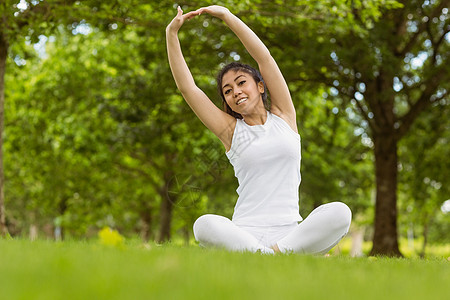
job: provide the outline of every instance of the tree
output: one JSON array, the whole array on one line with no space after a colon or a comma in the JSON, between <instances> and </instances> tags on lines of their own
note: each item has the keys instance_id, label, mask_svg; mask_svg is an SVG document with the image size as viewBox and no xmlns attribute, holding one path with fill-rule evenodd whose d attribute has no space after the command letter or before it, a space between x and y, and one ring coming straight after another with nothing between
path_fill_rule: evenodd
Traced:
<instances>
[{"instance_id":1,"label":"tree","mask_svg":"<svg viewBox=\"0 0 450 300\"><path fill-rule=\"evenodd\" d=\"M116 178L107 167L111 158L108 146L108 137L103 133L112 131L115 125L108 116L101 114L97 99L100 95L101 87L108 84L101 80L108 76L110 69L91 63L95 58L82 35L73 36L73 40L78 42L67 43L64 34L55 34L46 44L46 56L28 57L16 69L12 69L6 78L8 85L7 95L9 100L4 107L9 112L5 119L5 158L8 163L5 172L8 180L5 184L9 191L6 201L11 215L16 215L23 225L53 225L54 220L64 221L57 226L67 229L79 228L78 235L84 226L80 221L69 224L68 220L81 219L91 210L91 214L98 218L98 208L108 200L106 191L113 185L109 177ZM57 38L61 46L55 50L54 43Z\"/></svg>"},{"instance_id":2,"label":"tree","mask_svg":"<svg viewBox=\"0 0 450 300\"><path fill-rule=\"evenodd\" d=\"M21 57L15 53L11 53L11 48L17 50L27 41L33 44L38 42L40 36L49 36L60 25L72 25L74 29L90 20L98 25L98 27L108 28L108 25L114 22L121 22L125 23L129 21L126 16L127 10L122 8L131 4L126 1L123 2L103 3L94 0L90 1L85 1L67 0L62 2L54 0L44 1L23 1L8 0L0 2L0 236L7 234L6 218L5 216L3 155L2 151L3 147L3 136L5 89L4 80L8 59L8 55L11 55L16 62L27 57Z\"/></svg>"},{"instance_id":3,"label":"tree","mask_svg":"<svg viewBox=\"0 0 450 300\"><path fill-rule=\"evenodd\" d=\"M412 134L413 122L422 118L421 111L429 110L430 120L439 108L448 106L448 1L321 1L309 2L289 0L284 2L259 0L234 4L232 10L255 30L268 46L278 62L289 84L298 112L304 146L302 196L314 205L339 198L349 198L353 209L364 210L369 202L371 183L367 178L368 171L375 170L377 191L375 229L373 254L399 255L397 237L397 146L403 136ZM75 31L84 26L110 34L93 34L85 39L75 38L71 42L89 44L88 38L103 40L105 46L92 45L79 48L86 52L83 63L96 65L89 72L95 76L95 87L83 83L101 105L100 113L113 125L104 131L107 137L104 141L112 152L111 164L104 166L114 169L118 187L108 186L110 190L100 189L102 195L87 194L99 200L103 213L115 206L112 216L120 220L120 209L132 210L133 220L140 218L148 238L157 227L160 242L171 237L173 214L189 210L182 203L189 193L200 200L189 211L189 218L176 221L176 227L182 229L205 207L223 210L230 214L232 206L230 186L236 184L231 169L216 165L221 149L220 144L211 144L211 137L185 104L176 89L167 66L164 44L164 28L176 12L171 1L162 1L159 5L137 1L118 0L111 3L96 1L65 1L65 6L53 1L44 1L19 9L1 4L3 21L0 33L4 45L9 45L9 62L26 59L27 51L17 51L17 45L37 42L40 32L48 35L60 24L70 24L69 30ZM202 17L186 24L180 35L182 46L197 83L211 96L216 95L213 80L221 64L234 60L252 61L234 35L218 19ZM82 176L88 175L67 157L79 155L68 147L57 158L66 160L64 166ZM54 126L48 133L51 138L66 137L69 141L78 131ZM67 196L48 180L44 184L58 194L63 205ZM80 68L70 65L57 70L66 76L70 67L81 80ZM56 104L55 109L67 116L61 121L69 121L71 112ZM60 86L66 100L74 86L68 84ZM69 200L89 212L88 204L81 202L87 198ZM194 2L182 8L187 11L206 4ZM77 53L67 44L59 47L67 47L64 58ZM95 51L103 51L96 59L86 55ZM84 97L80 90L73 94L80 102ZM376 162L373 169L366 164L373 156ZM90 121L79 119L81 131ZM205 191L208 198L196 196L199 189ZM57 167L57 161L48 160L49 165ZM224 185L211 185L219 179ZM86 184L69 175L70 180ZM51 86L48 91L57 90L57 86ZM125 29L121 24L134 24ZM72 8L71 15L67 14L67 8ZM28 141L37 145L41 141ZM117 194L113 202L112 191ZM373 148L373 155L366 152ZM146 183L152 187L140 187ZM158 227L155 220L160 216Z\"/></svg>"},{"instance_id":4,"label":"tree","mask_svg":"<svg viewBox=\"0 0 450 300\"><path fill-rule=\"evenodd\" d=\"M55 31L46 46L48 56L31 61L21 70L30 77L23 76L21 81L15 82L11 77L11 86L26 92L10 93L12 115L9 119L8 146L16 150L8 156L17 158L21 163L10 167L10 174L24 173L28 176L13 176L11 183L20 186L28 179L26 191L33 190L33 186L39 186L31 195L23 195L17 187L9 198L18 204L10 202L10 207L20 212L20 206L27 206L27 210L43 223L55 219L62 220L62 225L73 234L84 234L93 223L111 225L124 229L137 228L132 225L128 226L124 216L131 216L141 224L141 235L146 240L153 237L160 242L169 240L172 233L173 212L177 207L189 209L187 221L176 223L186 229L189 220L189 231L194 218L198 215L197 207L206 201L198 193L210 182L216 179L216 171L207 160L201 161L198 156L211 160L217 155L218 144L210 143L211 135L191 111L177 92L167 64L165 44L158 42L164 39L164 27L170 17L164 7L156 14L148 5L131 11L143 15L151 13L153 26L124 26L119 23L104 32L85 22L86 35L76 34L80 29L77 23L69 27L69 32L62 26ZM27 161L25 153L35 149L32 159ZM190 127L182 119L196 119ZM34 82L28 87L25 82Z\"/></svg>"},{"instance_id":5,"label":"tree","mask_svg":"<svg viewBox=\"0 0 450 300\"><path fill-rule=\"evenodd\" d=\"M420 113L432 105L435 113L439 113L439 106L449 105L446 100L450 83L449 44L445 37L449 31L448 19L448 1L437 1L433 3L426 1L405 1L401 8L385 11L380 21L375 23L364 41L356 37L358 44L348 57L343 51L336 53L337 72L345 72L340 79L341 86L340 91L350 98L356 98L356 105L359 113L363 116L369 127L374 146L377 195L376 193L375 229L371 255L399 255L397 236L397 179L398 161L397 146L402 137L408 132ZM343 45L351 47L346 40ZM365 84L365 89L361 89L361 83ZM346 67L351 73L345 74Z\"/></svg>"},{"instance_id":6,"label":"tree","mask_svg":"<svg viewBox=\"0 0 450 300\"><path fill-rule=\"evenodd\" d=\"M374 149L376 187L375 230L371 255L400 255L397 237L397 175L398 161L397 146L402 137L408 132L414 122L426 108L433 106L435 113L442 106L448 105L449 74L448 49L448 1L377 1L365 2L355 1L350 3L338 2L321 16L313 14L307 15L308 7L295 7L294 2L288 3L275 13L268 13L266 9L264 14L277 15L271 22L270 33L264 36L271 44L269 48L278 47L283 50L284 56L291 57L290 66L285 67L285 75L289 81L296 81L300 84L319 83L328 86L335 101L343 101L354 113L353 122L359 123L359 127L365 131L366 138L371 138L366 142ZM299 15L292 14L298 10Z\"/></svg>"},{"instance_id":7,"label":"tree","mask_svg":"<svg viewBox=\"0 0 450 300\"><path fill-rule=\"evenodd\" d=\"M10 48L16 43L24 43L26 37L28 36L32 43L37 42L40 34L45 34L54 29L56 25L60 24L65 22L68 16L67 11L67 6L76 5L76 1L65 1L63 5L56 1L40 1L29 3L25 1L21 2L23 4L20 8L17 1L11 0L7 0L0 3L0 15L1 19L0 24L0 234L4 236L7 232L4 203L4 181L3 158L2 147L3 149L3 140L1 136L3 135L5 90L4 79L6 68L7 60Z\"/></svg>"},{"instance_id":8,"label":"tree","mask_svg":"<svg viewBox=\"0 0 450 300\"><path fill-rule=\"evenodd\" d=\"M413 126L411 132L407 134L400 144L399 150L400 154L399 180L402 199L400 205L408 219L405 223L409 231L413 230L416 236L422 236L423 240L420 256L424 258L430 233L434 228L445 228L445 224L438 219L441 213L441 207L450 194L450 187L448 175L450 168L450 161L441 158L450 156L450 150L448 146L449 136L449 123L448 116L450 105L435 113L432 107L428 108Z\"/></svg>"}]
</instances>

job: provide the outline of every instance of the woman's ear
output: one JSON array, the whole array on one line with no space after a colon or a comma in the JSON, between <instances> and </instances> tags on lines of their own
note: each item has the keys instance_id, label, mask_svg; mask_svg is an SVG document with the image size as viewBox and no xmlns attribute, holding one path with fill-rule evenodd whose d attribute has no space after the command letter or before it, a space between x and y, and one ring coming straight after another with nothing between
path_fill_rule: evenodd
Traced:
<instances>
[{"instance_id":1,"label":"woman's ear","mask_svg":"<svg viewBox=\"0 0 450 300\"><path fill-rule=\"evenodd\" d=\"M265 92L264 84L261 80L259 83L258 81L258 89L261 94Z\"/></svg>"}]
</instances>

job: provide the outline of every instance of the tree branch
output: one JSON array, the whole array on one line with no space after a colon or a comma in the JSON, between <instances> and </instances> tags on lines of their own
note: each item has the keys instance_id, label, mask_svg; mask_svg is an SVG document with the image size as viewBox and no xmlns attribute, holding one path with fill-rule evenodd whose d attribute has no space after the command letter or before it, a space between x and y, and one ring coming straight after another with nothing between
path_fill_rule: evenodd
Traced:
<instances>
[{"instance_id":1,"label":"tree branch","mask_svg":"<svg viewBox=\"0 0 450 300\"><path fill-rule=\"evenodd\" d=\"M74 4L77 0L67 0L65 1L61 1L62 3L58 2L56 3L54 2L50 4L48 1L42 1L35 5L29 4L28 8L22 12L18 14L16 23L18 28L22 29L23 28L30 24L30 20L34 20L34 15L39 15L43 16L43 20L47 20L53 15L52 11L56 5L58 6L70 4Z\"/></svg>"},{"instance_id":2,"label":"tree branch","mask_svg":"<svg viewBox=\"0 0 450 300\"><path fill-rule=\"evenodd\" d=\"M422 23L419 25L418 29L402 49L397 49L396 54L399 56L403 56L411 50L414 45L415 45L418 38L427 28L429 22L431 22L433 18L438 16L442 10L442 9L447 7L449 0L445 0L440 3L440 5L436 6L429 16L427 16L428 20L426 22Z\"/></svg>"},{"instance_id":3,"label":"tree branch","mask_svg":"<svg viewBox=\"0 0 450 300\"><path fill-rule=\"evenodd\" d=\"M132 168L123 164L119 162L115 162L115 164L120 170L125 172L129 174L138 174L149 180L152 186L157 190L161 187L160 186L156 180L149 174L146 172L140 169L136 168Z\"/></svg>"},{"instance_id":4,"label":"tree branch","mask_svg":"<svg viewBox=\"0 0 450 300\"><path fill-rule=\"evenodd\" d=\"M448 30L444 32L436 42L433 41L433 39L431 40L433 45L433 54L432 59L433 57L432 64L433 65L435 65L437 61L438 49L440 45L441 45L444 40L446 35L450 32L450 30Z\"/></svg>"},{"instance_id":5,"label":"tree branch","mask_svg":"<svg viewBox=\"0 0 450 300\"><path fill-rule=\"evenodd\" d=\"M326 19L324 15L318 15L320 14L314 15L302 14L294 12L287 12L265 11L258 11L258 14L262 16L276 17L280 17L287 18L285 17L296 19L314 20L318 20L322 21ZM241 18L244 16L253 15L251 16L255 15L255 11L249 10L244 10L246 11L241 11L235 15Z\"/></svg>"},{"instance_id":6,"label":"tree branch","mask_svg":"<svg viewBox=\"0 0 450 300\"><path fill-rule=\"evenodd\" d=\"M436 97L436 99L431 100L431 96L437 91L438 85L444 78L446 74L446 70L442 67L439 72L434 76L430 76L429 82L419 98L416 102L405 115L398 119L401 123L399 127L396 132L397 138L399 139L405 135L421 112L425 110L429 106L433 103L438 101L442 99L448 95L448 90L440 97Z\"/></svg>"},{"instance_id":7,"label":"tree branch","mask_svg":"<svg viewBox=\"0 0 450 300\"><path fill-rule=\"evenodd\" d=\"M356 105L360 113L366 121L367 121L370 128L374 133L377 129L376 125L373 120L369 118L368 114L360 102L361 101L359 101L355 99Z\"/></svg>"}]
</instances>

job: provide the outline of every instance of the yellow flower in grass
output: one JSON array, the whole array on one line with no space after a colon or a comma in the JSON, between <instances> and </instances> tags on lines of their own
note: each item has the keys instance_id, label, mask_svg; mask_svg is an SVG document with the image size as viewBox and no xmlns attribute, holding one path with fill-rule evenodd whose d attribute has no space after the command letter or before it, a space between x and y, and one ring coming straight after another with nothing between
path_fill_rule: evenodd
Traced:
<instances>
[{"instance_id":1,"label":"yellow flower in grass","mask_svg":"<svg viewBox=\"0 0 450 300\"><path fill-rule=\"evenodd\" d=\"M114 230L108 227L104 227L98 234L100 241L101 244L108 246L113 246L118 247L123 246L124 241L124 237L116 230Z\"/></svg>"}]
</instances>

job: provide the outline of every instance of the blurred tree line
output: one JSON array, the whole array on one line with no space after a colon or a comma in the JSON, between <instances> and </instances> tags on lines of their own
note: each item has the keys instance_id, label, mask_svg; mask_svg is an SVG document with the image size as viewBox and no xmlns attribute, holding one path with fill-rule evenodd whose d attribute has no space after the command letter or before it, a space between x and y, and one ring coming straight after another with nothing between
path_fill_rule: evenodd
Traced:
<instances>
[{"instance_id":1,"label":"blurred tree line","mask_svg":"<svg viewBox=\"0 0 450 300\"><path fill-rule=\"evenodd\" d=\"M4 102L3 165L0 195L0 229L13 235L24 235L37 230L51 237L88 237L104 226L112 226L127 235L140 235L142 239L163 242L177 236L190 241L193 221L204 212L231 216L236 197L237 181L220 144L190 110L177 90L168 67L165 44L165 27L175 15L178 4L186 11L212 4L212 0L187 2L123 0L109 1L6 1L0 4L0 55L0 74L1 98ZM300 190L301 214L305 217L317 205L336 200L348 203L354 214L354 226L368 227L374 242L372 254L399 255L397 238L411 230L428 242L448 242L449 215L441 212L442 203L449 198L449 97L449 1L258 1L219 1L246 22L264 41L279 64L288 83L297 109L299 129L302 139L302 181ZM185 24L180 33L183 51L198 85L220 105L215 85L215 76L223 64L236 60L254 64L233 33L217 19L202 16Z\"/></svg>"}]
</instances>

